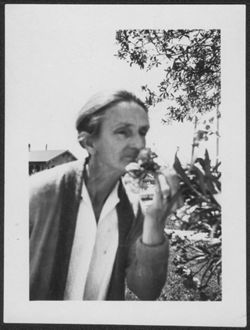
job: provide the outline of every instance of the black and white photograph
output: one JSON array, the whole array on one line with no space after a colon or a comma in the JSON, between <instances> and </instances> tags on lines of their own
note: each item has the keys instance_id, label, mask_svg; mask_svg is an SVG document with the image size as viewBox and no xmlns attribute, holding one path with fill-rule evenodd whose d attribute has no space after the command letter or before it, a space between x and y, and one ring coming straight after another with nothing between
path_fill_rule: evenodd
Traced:
<instances>
[{"instance_id":1,"label":"black and white photograph","mask_svg":"<svg viewBox=\"0 0 250 330\"><path fill-rule=\"evenodd\" d=\"M245 103L245 5L154 5L26 4L7 4L5 8L5 170L4 323L153 325L246 327L246 246Z\"/></svg>"}]
</instances>

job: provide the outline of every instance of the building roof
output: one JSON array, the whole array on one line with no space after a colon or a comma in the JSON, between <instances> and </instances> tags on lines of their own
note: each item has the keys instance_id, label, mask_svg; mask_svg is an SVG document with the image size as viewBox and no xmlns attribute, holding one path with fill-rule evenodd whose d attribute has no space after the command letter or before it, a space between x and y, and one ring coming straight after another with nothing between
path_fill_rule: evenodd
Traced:
<instances>
[{"instance_id":1,"label":"building roof","mask_svg":"<svg viewBox=\"0 0 250 330\"><path fill-rule=\"evenodd\" d=\"M66 152L70 154L76 159L76 158L72 153L67 150L33 150L29 152L29 162L47 162Z\"/></svg>"}]
</instances>

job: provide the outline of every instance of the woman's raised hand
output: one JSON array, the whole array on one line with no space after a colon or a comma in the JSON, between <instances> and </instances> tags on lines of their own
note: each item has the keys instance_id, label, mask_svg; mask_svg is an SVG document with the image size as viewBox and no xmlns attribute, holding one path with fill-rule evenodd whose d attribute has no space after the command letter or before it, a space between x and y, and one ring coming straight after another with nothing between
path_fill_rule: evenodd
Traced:
<instances>
[{"instance_id":1,"label":"woman's raised hand","mask_svg":"<svg viewBox=\"0 0 250 330\"><path fill-rule=\"evenodd\" d=\"M168 215L173 212L179 207L183 204L181 195L180 190L179 179L177 175L174 170L163 169L155 172L154 175L155 184L152 203L145 208L144 213L144 219L143 234L142 238L144 243L149 245L156 244L160 244L164 239L164 233L165 221Z\"/></svg>"}]
</instances>

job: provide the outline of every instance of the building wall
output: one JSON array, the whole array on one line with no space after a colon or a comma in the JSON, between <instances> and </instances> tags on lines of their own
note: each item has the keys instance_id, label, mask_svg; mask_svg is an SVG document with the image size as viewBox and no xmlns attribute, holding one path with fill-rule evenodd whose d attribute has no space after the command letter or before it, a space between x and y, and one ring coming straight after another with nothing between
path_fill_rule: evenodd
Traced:
<instances>
[{"instance_id":1,"label":"building wall","mask_svg":"<svg viewBox=\"0 0 250 330\"><path fill-rule=\"evenodd\" d=\"M47 163L47 168L51 168L56 166L59 165L70 162L75 160L75 158L69 153L64 153L53 159Z\"/></svg>"},{"instance_id":2,"label":"building wall","mask_svg":"<svg viewBox=\"0 0 250 330\"><path fill-rule=\"evenodd\" d=\"M29 175L33 174L37 172L39 172L47 168L46 162L29 162Z\"/></svg>"},{"instance_id":3,"label":"building wall","mask_svg":"<svg viewBox=\"0 0 250 330\"><path fill-rule=\"evenodd\" d=\"M67 152L64 153L60 155L48 162L29 162L29 175L30 175L43 170L46 169L52 168L59 165L70 162L76 160L76 159L71 153Z\"/></svg>"}]
</instances>

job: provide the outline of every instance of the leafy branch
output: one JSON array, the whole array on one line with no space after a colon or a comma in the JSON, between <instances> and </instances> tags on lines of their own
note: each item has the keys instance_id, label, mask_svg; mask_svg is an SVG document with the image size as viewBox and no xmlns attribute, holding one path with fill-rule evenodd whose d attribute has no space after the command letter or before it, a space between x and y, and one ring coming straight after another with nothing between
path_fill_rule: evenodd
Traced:
<instances>
[{"instance_id":1,"label":"leafy branch","mask_svg":"<svg viewBox=\"0 0 250 330\"><path fill-rule=\"evenodd\" d=\"M177 236L173 237L170 236L172 248L177 252L174 261L176 268L176 273L180 275L183 279L183 284L188 288L196 289L204 301L209 299L218 300L218 295L212 298L205 294L212 280L215 276L219 285L221 274L221 209L219 203L215 201L215 195L220 194L221 187L220 180L219 163L212 167L208 152L206 150L204 158L198 158L193 164L183 168L176 154L174 167L181 180L181 188L184 197L185 203L183 207L175 212L176 214L171 221L177 220L181 223L179 229L192 230L196 233L203 233L207 235L207 239L192 240L192 237L188 238L187 237L181 238Z\"/></svg>"}]
</instances>

